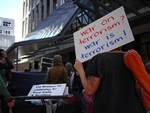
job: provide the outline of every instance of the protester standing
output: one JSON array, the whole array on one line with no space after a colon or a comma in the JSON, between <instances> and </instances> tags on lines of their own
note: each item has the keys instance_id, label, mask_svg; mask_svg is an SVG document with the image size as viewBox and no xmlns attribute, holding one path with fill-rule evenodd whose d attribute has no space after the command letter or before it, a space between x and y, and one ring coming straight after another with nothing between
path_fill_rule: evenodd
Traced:
<instances>
[{"instance_id":1,"label":"protester standing","mask_svg":"<svg viewBox=\"0 0 150 113\"><path fill-rule=\"evenodd\" d=\"M1 104L1 108L3 113L9 113L9 108L10 106L6 106L8 105L8 101L11 100L12 97L7 90L6 85L7 85L6 82L7 82L5 78L5 70L8 69L13 69L14 67L12 63L7 56L6 52L4 50L0 49L0 77L1 81L0 88L1 92L0 90L1 96L0 94ZM12 107L14 105L14 101L12 101L11 106Z\"/></svg>"},{"instance_id":2,"label":"protester standing","mask_svg":"<svg viewBox=\"0 0 150 113\"><path fill-rule=\"evenodd\" d=\"M55 55L53 58L52 65L47 72L45 80L46 85L47 84L53 84L66 83L67 87L69 82L68 81L68 76L67 71L62 62L62 56L60 55Z\"/></svg>"},{"instance_id":3,"label":"protester standing","mask_svg":"<svg viewBox=\"0 0 150 113\"><path fill-rule=\"evenodd\" d=\"M92 58L89 63L85 71L84 71L82 63L78 60L77 59L74 66L77 71L78 71L84 88L88 95L93 95L93 104L92 113L146 113L146 111L138 96L136 92L134 78L132 73L126 66L124 62L124 52L122 52L120 48L118 48L109 52L101 53L100 53Z\"/></svg>"},{"instance_id":4,"label":"protester standing","mask_svg":"<svg viewBox=\"0 0 150 113\"><path fill-rule=\"evenodd\" d=\"M73 70L73 66L71 62L67 62L65 65L66 71L67 69L69 83L69 90L73 89L72 88L73 81L75 73L74 68Z\"/></svg>"},{"instance_id":5,"label":"protester standing","mask_svg":"<svg viewBox=\"0 0 150 113\"><path fill-rule=\"evenodd\" d=\"M7 56L6 52L4 50L0 49L0 73L5 83L5 76L4 78L5 73L5 69L13 69L14 67L12 63Z\"/></svg>"}]
</instances>

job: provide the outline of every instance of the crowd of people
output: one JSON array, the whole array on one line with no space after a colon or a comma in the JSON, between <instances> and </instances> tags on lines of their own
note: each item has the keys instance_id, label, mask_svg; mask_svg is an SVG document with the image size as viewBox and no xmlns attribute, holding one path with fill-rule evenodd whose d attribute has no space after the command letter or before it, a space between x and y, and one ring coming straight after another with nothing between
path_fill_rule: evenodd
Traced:
<instances>
[{"instance_id":1,"label":"crowd of people","mask_svg":"<svg viewBox=\"0 0 150 113\"><path fill-rule=\"evenodd\" d=\"M140 113L146 113L149 108L148 109L149 106L146 108L138 95L135 80L134 70L140 70L140 72L135 74L138 76L139 73L142 73L144 75L142 77L148 78L147 82L150 82L149 76L147 72L146 62L144 67L144 63L141 58L141 57L138 58L138 65L136 60L137 56L140 56L135 50L125 52L120 50L122 49L120 47L109 52L101 53L93 57L86 65L86 66L77 59L76 60L74 66L73 66L71 62L67 62L64 67L62 60L62 59L60 55L56 55L53 60L57 62L58 66L54 64L48 71L46 77L46 83L67 83L67 85L69 88L70 93L71 93L78 97L80 101L85 100L86 102L86 106L82 105L87 109L83 112L90 113L97 113L101 112L110 113L108 112L115 113L119 113L119 112L123 113L130 112L135 113L133 112ZM145 84L143 86L148 94L148 97L150 94L150 90L149 88L144 86ZM128 57L125 56L131 56L133 57L132 61L130 61ZM62 82L62 80L61 76L64 76L64 81ZM131 68L130 69L130 64L131 65L136 68ZM126 63L126 62L130 62L134 63L134 65L130 63ZM62 68L64 68L64 74L61 73L63 73ZM57 67L57 72L53 71L54 69L55 71ZM52 80L52 81L51 81L47 82L48 80ZM54 79L55 82L52 82ZM138 66L141 68L137 68ZM80 102L83 104L85 103Z\"/></svg>"},{"instance_id":2,"label":"crowd of people","mask_svg":"<svg viewBox=\"0 0 150 113\"><path fill-rule=\"evenodd\" d=\"M53 58L52 66L47 70L45 80L45 84L53 84L66 83L66 85L69 89L69 93L70 93L77 97L81 102L83 113L101 113L99 112L106 113L146 113L150 108L148 101L144 101L150 98L150 90L149 86L150 82L149 74L150 66L150 60L147 60L147 62L143 62L141 57L135 50L121 51L121 47L115 49L108 52L100 53L98 54L88 61L83 63L76 59L74 65L68 61L64 66L61 55L55 55ZM9 71L15 67L13 65L7 56L6 52L0 48L0 79L1 107L2 113L9 113L9 107L13 107L15 104L15 98L8 92L7 87L7 83L10 79L10 75L11 71ZM141 87L143 91L139 97L139 91ZM150 59L150 54L147 54L147 59ZM138 92L137 89L137 81L140 85L140 87L138 86ZM141 95L143 96L144 100L141 100Z\"/></svg>"}]
</instances>

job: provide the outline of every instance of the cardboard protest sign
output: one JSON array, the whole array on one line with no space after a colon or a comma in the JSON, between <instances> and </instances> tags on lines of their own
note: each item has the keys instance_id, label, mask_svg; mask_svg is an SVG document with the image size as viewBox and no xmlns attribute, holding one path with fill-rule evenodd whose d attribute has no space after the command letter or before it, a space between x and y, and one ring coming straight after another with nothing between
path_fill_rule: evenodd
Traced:
<instances>
[{"instance_id":1,"label":"cardboard protest sign","mask_svg":"<svg viewBox=\"0 0 150 113\"><path fill-rule=\"evenodd\" d=\"M41 66L42 67L51 67L52 65L52 63L53 59L48 57L42 57L41 60L41 64L40 62Z\"/></svg>"},{"instance_id":2,"label":"cardboard protest sign","mask_svg":"<svg viewBox=\"0 0 150 113\"><path fill-rule=\"evenodd\" d=\"M66 86L66 84L42 84L40 85L33 85L29 93L28 92L28 96L62 96L64 93Z\"/></svg>"},{"instance_id":3,"label":"cardboard protest sign","mask_svg":"<svg viewBox=\"0 0 150 113\"><path fill-rule=\"evenodd\" d=\"M82 62L86 61L90 59L99 53L106 52L116 48L124 45L130 42L134 41L134 38L130 27L125 13L123 7L121 7L101 18L92 23L78 31L74 33L74 39L76 55L76 59L80 60Z\"/></svg>"}]
</instances>

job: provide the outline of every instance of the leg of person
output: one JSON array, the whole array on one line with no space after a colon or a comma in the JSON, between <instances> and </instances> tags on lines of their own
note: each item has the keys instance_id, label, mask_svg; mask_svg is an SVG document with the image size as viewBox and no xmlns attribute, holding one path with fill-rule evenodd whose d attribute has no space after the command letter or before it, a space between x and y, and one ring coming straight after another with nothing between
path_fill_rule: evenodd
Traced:
<instances>
[{"instance_id":1,"label":"leg of person","mask_svg":"<svg viewBox=\"0 0 150 113\"><path fill-rule=\"evenodd\" d=\"M9 106L8 106L6 101L5 100L3 95L0 95L1 105L1 109L2 113L9 113Z\"/></svg>"}]
</instances>

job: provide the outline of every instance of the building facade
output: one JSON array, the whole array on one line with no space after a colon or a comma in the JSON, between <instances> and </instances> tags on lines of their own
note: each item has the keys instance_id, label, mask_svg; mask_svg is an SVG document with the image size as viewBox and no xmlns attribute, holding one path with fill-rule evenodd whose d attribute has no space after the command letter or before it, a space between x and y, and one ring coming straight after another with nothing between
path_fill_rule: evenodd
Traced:
<instances>
[{"instance_id":1,"label":"building facade","mask_svg":"<svg viewBox=\"0 0 150 113\"><path fill-rule=\"evenodd\" d=\"M22 36L23 38L29 33L33 30L34 30L36 26L37 26L43 21L57 9L68 0L24 0L23 3L23 14L22 29Z\"/></svg>"},{"instance_id":2,"label":"building facade","mask_svg":"<svg viewBox=\"0 0 150 113\"><path fill-rule=\"evenodd\" d=\"M14 29L15 23L14 19L12 19L0 17L0 48L6 50L12 45L15 41Z\"/></svg>"},{"instance_id":3,"label":"building facade","mask_svg":"<svg viewBox=\"0 0 150 113\"><path fill-rule=\"evenodd\" d=\"M150 35L150 2L146 0L147 1L142 1L118 0L120 1L114 0L115 1L109 0L23 0L23 19L22 23L23 29L22 33L23 41L22 43L18 43L8 50L8 55L16 64L16 70L21 67L20 64L26 61L25 65L30 68L31 67L38 67L40 62L41 57L47 57L52 58L56 54L62 54L64 63L70 61L74 64L75 56L75 50L74 46L73 33L77 31L87 25L102 17L116 9L122 6L124 7L129 23L135 39L136 40L132 43L127 44L124 48L124 50L133 49L137 50L144 60L145 53L150 50L150 38L148 38ZM17 65L19 62L19 67Z\"/></svg>"},{"instance_id":4,"label":"building facade","mask_svg":"<svg viewBox=\"0 0 150 113\"><path fill-rule=\"evenodd\" d=\"M35 39L34 37L29 37L29 39L27 35L33 31L38 27L42 25L40 25L44 20L48 21L48 17L49 17L61 6L65 3L67 3L65 2L70 0L24 0L23 3L23 11L22 28L22 35L23 41L29 41ZM34 60L28 59L27 63L23 63L19 63L20 67L22 65L20 64L24 65L22 67L26 67L31 69L29 70L33 70L38 67L39 70L40 66L34 66L36 65L40 65L40 60L35 58L35 61ZM43 37L39 37L38 39L46 38L45 37L44 35ZM56 33L52 35L54 36L57 35L57 31ZM37 60L38 60L38 62L34 62ZM22 68L21 71L23 70ZM49 35L48 37L50 37ZM49 55L48 57L50 57ZM37 37L36 38L37 40Z\"/></svg>"}]
</instances>

